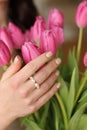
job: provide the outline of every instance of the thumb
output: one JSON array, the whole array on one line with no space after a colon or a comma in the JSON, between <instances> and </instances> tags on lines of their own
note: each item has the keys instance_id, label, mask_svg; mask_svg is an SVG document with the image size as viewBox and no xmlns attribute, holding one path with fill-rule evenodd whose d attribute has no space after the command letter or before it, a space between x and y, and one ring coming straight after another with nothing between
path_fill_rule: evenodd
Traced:
<instances>
[{"instance_id":1,"label":"thumb","mask_svg":"<svg viewBox=\"0 0 87 130\"><path fill-rule=\"evenodd\" d=\"M12 76L13 75L19 70L20 70L20 69L22 65L22 60L20 56L16 56L13 63L12 63L4 73L2 76L1 81L5 80Z\"/></svg>"}]
</instances>

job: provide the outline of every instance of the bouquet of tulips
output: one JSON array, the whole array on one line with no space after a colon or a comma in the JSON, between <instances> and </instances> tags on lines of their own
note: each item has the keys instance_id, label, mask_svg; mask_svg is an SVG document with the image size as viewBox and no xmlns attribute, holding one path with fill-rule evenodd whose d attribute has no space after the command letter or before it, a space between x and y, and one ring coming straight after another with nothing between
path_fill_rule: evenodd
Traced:
<instances>
[{"instance_id":1,"label":"bouquet of tulips","mask_svg":"<svg viewBox=\"0 0 87 130\"><path fill-rule=\"evenodd\" d=\"M83 130L81 129L86 130L87 128L86 121L87 123L87 110L86 112L87 104L87 68L86 70L87 64L87 52L84 54L83 61L85 69L85 72L80 72L79 67L78 68L79 63L81 48L83 32L83 28L87 27L87 0L85 0L79 4L76 13L75 21L79 29L79 35L77 49L73 48L69 51L68 55L68 59L67 59L65 64L60 66L58 69L60 70L60 77L59 75L58 80L61 84L61 88L59 90L51 100L47 103L38 111L33 114L27 116L20 119L21 123L21 124L25 126L26 130ZM40 16L37 16L36 20L33 26L28 30L24 33L17 26L10 22L7 29L5 27L1 28L0 33L0 65L3 69L5 65L6 66L7 66L12 62L14 51L19 51L23 59L24 64L28 63L29 62L38 56L47 51L52 51L55 56L57 57L61 57L61 53L63 55L62 49L60 49L62 44L64 41L64 17L62 13L57 9L53 9L49 12L48 16L47 20L46 20Z\"/></svg>"}]
</instances>

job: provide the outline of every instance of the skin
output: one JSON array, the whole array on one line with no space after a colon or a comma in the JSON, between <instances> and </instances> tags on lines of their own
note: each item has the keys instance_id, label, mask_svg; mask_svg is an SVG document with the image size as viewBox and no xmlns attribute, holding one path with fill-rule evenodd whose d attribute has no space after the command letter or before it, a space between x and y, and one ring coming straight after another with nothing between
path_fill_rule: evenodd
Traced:
<instances>
[{"instance_id":1,"label":"skin","mask_svg":"<svg viewBox=\"0 0 87 130\"><path fill-rule=\"evenodd\" d=\"M3 75L0 82L0 130L6 129L13 121L19 117L22 117L29 114L33 113L42 107L57 91L60 86L60 83L55 83L55 82L58 77L59 73L60 72L56 70L59 65L61 62L61 60L59 58L55 59L52 58L53 56L51 52L47 52L38 57L34 60L28 63L28 64L21 68L22 64L22 61L20 57L18 55L14 60L14 61L11 65ZM40 88L38 89L36 89L34 83L29 79L32 75L35 80L40 86ZM51 60L50 61L50 62L47 61Z\"/></svg>"}]
</instances>

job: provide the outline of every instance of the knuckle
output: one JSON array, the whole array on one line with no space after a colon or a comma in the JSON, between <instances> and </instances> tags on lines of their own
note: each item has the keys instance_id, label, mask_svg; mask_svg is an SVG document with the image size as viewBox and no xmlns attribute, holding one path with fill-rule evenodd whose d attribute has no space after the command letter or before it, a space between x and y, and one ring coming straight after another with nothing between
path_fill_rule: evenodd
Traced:
<instances>
[{"instance_id":1,"label":"knuckle","mask_svg":"<svg viewBox=\"0 0 87 130\"><path fill-rule=\"evenodd\" d=\"M34 112L37 111L37 106L35 105L31 106L30 105L30 110L32 114Z\"/></svg>"},{"instance_id":2,"label":"knuckle","mask_svg":"<svg viewBox=\"0 0 87 130\"><path fill-rule=\"evenodd\" d=\"M55 69L58 65L55 60L55 59L51 62L51 67L52 65Z\"/></svg>"},{"instance_id":3,"label":"knuckle","mask_svg":"<svg viewBox=\"0 0 87 130\"><path fill-rule=\"evenodd\" d=\"M21 89L20 88L19 93L20 97L22 98L26 98L27 95L26 92Z\"/></svg>"},{"instance_id":4,"label":"knuckle","mask_svg":"<svg viewBox=\"0 0 87 130\"><path fill-rule=\"evenodd\" d=\"M48 81L46 81L45 85L46 87L50 87L50 82Z\"/></svg>"},{"instance_id":5,"label":"knuckle","mask_svg":"<svg viewBox=\"0 0 87 130\"><path fill-rule=\"evenodd\" d=\"M17 78L16 80L14 77L10 79L10 83L13 88L15 89L19 87L20 85L19 79ZM13 81L14 81L14 82L13 83Z\"/></svg>"},{"instance_id":6,"label":"knuckle","mask_svg":"<svg viewBox=\"0 0 87 130\"><path fill-rule=\"evenodd\" d=\"M36 71L37 67L37 65L33 62L31 62L28 67L34 71Z\"/></svg>"},{"instance_id":7,"label":"knuckle","mask_svg":"<svg viewBox=\"0 0 87 130\"><path fill-rule=\"evenodd\" d=\"M50 72L50 70L51 69L45 68L42 70L42 74L45 78L45 76L49 76Z\"/></svg>"}]
</instances>

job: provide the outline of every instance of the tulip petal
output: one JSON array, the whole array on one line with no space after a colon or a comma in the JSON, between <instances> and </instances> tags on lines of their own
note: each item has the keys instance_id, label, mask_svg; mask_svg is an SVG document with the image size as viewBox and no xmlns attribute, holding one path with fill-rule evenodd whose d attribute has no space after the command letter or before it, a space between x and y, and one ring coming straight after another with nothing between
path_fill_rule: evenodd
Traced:
<instances>
[{"instance_id":1,"label":"tulip petal","mask_svg":"<svg viewBox=\"0 0 87 130\"><path fill-rule=\"evenodd\" d=\"M75 18L77 26L80 27L87 27L87 1L84 1L79 4L77 9Z\"/></svg>"},{"instance_id":2,"label":"tulip petal","mask_svg":"<svg viewBox=\"0 0 87 130\"><path fill-rule=\"evenodd\" d=\"M6 65L10 62L11 56L10 52L8 48L3 41L0 40L0 66L2 66Z\"/></svg>"},{"instance_id":3,"label":"tulip petal","mask_svg":"<svg viewBox=\"0 0 87 130\"><path fill-rule=\"evenodd\" d=\"M0 40L1 40L6 44L10 51L11 53L13 50L14 44L11 37L9 33L5 27L3 27L2 29L1 27L0 34Z\"/></svg>"},{"instance_id":4,"label":"tulip petal","mask_svg":"<svg viewBox=\"0 0 87 130\"><path fill-rule=\"evenodd\" d=\"M11 36L14 43L14 45L16 49L20 49L21 47L24 43L25 39L24 35L19 27L18 27L12 23L10 22L8 26L8 31L9 31Z\"/></svg>"},{"instance_id":5,"label":"tulip petal","mask_svg":"<svg viewBox=\"0 0 87 130\"><path fill-rule=\"evenodd\" d=\"M87 68L87 53L86 51L84 58L84 64Z\"/></svg>"},{"instance_id":6,"label":"tulip petal","mask_svg":"<svg viewBox=\"0 0 87 130\"><path fill-rule=\"evenodd\" d=\"M56 43L52 32L51 30L45 30L44 32L43 30L40 41L41 47L42 52L51 51L53 51L51 52L55 55L57 51Z\"/></svg>"},{"instance_id":7,"label":"tulip petal","mask_svg":"<svg viewBox=\"0 0 87 130\"><path fill-rule=\"evenodd\" d=\"M35 44L36 43L30 42L25 42L25 43L22 47L22 55L25 62L26 63L27 63L34 59L38 56L41 55L41 51L40 50Z\"/></svg>"},{"instance_id":8,"label":"tulip petal","mask_svg":"<svg viewBox=\"0 0 87 130\"><path fill-rule=\"evenodd\" d=\"M62 27L63 29L64 23L64 17L62 13L62 12L57 9L53 9L49 12L48 19L48 29L51 29L55 26Z\"/></svg>"}]
</instances>

